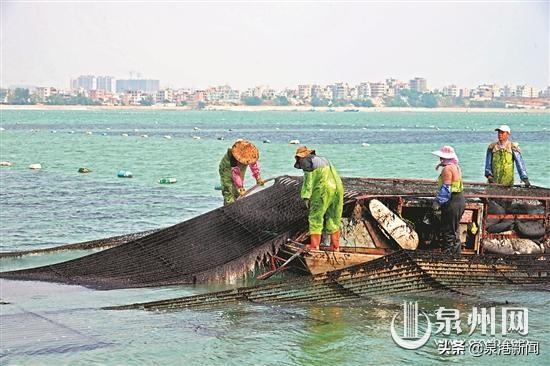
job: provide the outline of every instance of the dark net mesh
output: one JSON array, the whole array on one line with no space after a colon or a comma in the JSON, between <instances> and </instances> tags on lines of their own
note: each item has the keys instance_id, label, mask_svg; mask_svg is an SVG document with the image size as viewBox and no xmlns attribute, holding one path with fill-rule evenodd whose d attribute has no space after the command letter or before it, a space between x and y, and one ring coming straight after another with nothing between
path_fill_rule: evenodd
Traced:
<instances>
[{"instance_id":1,"label":"dark net mesh","mask_svg":"<svg viewBox=\"0 0 550 366\"><path fill-rule=\"evenodd\" d=\"M0 277L13 279L53 281L105 289L153 286L218 281L227 281L245 274L268 255L275 253L286 240L308 230L307 211L300 198L301 178L285 176L277 178L274 185L235 203L212 211L170 227L88 256L57 264L23 270L0 273ZM401 195L433 197L437 184L431 181L389 179L343 178L347 203L360 196L397 196ZM542 188L506 188L492 187L482 184L465 184L465 194L474 197L512 196L529 198L538 197L549 197L550 190Z\"/></svg>"},{"instance_id":2,"label":"dark net mesh","mask_svg":"<svg viewBox=\"0 0 550 366\"><path fill-rule=\"evenodd\" d=\"M228 206L222 207L181 223L104 251L62 263L24 270L1 273L1 277L15 279L53 281L104 289L151 286L216 281L225 281L245 273L253 267L257 260L276 251L281 244L301 230L307 227L307 212L300 199L299 192L301 180L288 177L281 177L270 187Z\"/></svg>"}]
</instances>

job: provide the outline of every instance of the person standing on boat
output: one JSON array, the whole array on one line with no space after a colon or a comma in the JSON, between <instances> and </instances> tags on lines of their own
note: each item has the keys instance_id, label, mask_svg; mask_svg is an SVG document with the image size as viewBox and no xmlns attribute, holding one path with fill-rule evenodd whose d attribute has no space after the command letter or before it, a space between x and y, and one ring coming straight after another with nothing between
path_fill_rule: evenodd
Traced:
<instances>
[{"instance_id":1,"label":"person standing on boat","mask_svg":"<svg viewBox=\"0 0 550 366\"><path fill-rule=\"evenodd\" d=\"M257 184L264 185L265 181L261 178L260 167L258 162L259 156L259 152L256 146L249 141L238 139L222 158L219 165L219 170L223 199L224 197L224 206L233 203L236 199L245 194L244 183L246 168L249 167L253 176L256 180Z\"/></svg>"},{"instance_id":2,"label":"person standing on boat","mask_svg":"<svg viewBox=\"0 0 550 366\"><path fill-rule=\"evenodd\" d=\"M485 176L489 183L496 183L510 186L514 184L514 162L516 166L520 177L526 188L530 186L526 170L525 164L522 158L518 144L508 139L511 132L510 127L506 125L502 125L496 129L498 141L491 143L488 147L486 155L485 170Z\"/></svg>"},{"instance_id":3,"label":"person standing on boat","mask_svg":"<svg viewBox=\"0 0 550 366\"><path fill-rule=\"evenodd\" d=\"M451 146L445 146L431 153L440 158L440 163L436 166L436 170L442 167L442 171L438 179L438 191L433 203L434 209L441 209L441 231L445 248L445 252L456 256L460 256L461 246L458 230L459 230L459 223L465 209L465 199L463 193L463 185L460 167L458 164L459 160L454 150Z\"/></svg>"},{"instance_id":4,"label":"person standing on boat","mask_svg":"<svg viewBox=\"0 0 550 366\"><path fill-rule=\"evenodd\" d=\"M309 211L308 217L310 237L310 244L309 249L314 250L319 250L324 223L326 223L325 229L330 235L330 250L335 251L339 251L340 229L340 224L343 208L343 197L344 191L342 182L335 168L326 158L316 155L315 151L304 146L298 148L295 155L295 162L294 167L298 169L302 169L304 173L303 184L301 190L301 197Z\"/></svg>"}]
</instances>

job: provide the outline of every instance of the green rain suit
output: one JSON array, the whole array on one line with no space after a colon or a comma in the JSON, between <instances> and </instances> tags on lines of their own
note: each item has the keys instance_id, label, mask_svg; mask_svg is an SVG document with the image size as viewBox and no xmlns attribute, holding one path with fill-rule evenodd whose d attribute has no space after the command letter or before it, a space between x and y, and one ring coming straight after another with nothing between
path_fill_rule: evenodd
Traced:
<instances>
[{"instance_id":1,"label":"green rain suit","mask_svg":"<svg viewBox=\"0 0 550 366\"><path fill-rule=\"evenodd\" d=\"M300 167L304 172L304 179L301 191L301 198L310 200L309 216L308 217L310 234L322 234L323 228L323 223L326 222L325 230L330 234L334 233L340 230L340 224L343 208L343 200L344 190L342 182L334 166L325 158L314 155L311 155L300 160Z\"/></svg>"},{"instance_id":2,"label":"green rain suit","mask_svg":"<svg viewBox=\"0 0 550 366\"><path fill-rule=\"evenodd\" d=\"M523 161L518 144L510 141L507 141L502 147L497 141L488 146L486 157L485 172L486 177L493 176L495 183L507 185L514 185L514 162L518 170L521 180L528 179L524 161Z\"/></svg>"},{"instance_id":3,"label":"green rain suit","mask_svg":"<svg viewBox=\"0 0 550 366\"><path fill-rule=\"evenodd\" d=\"M224 200L224 206L235 202L240 195L238 189L243 187L244 178L247 167L247 165L241 164L234 158L230 148L220 161L219 168L220 181L222 189L222 193ZM260 170L258 162L249 165L253 176L257 181L260 176Z\"/></svg>"}]
</instances>

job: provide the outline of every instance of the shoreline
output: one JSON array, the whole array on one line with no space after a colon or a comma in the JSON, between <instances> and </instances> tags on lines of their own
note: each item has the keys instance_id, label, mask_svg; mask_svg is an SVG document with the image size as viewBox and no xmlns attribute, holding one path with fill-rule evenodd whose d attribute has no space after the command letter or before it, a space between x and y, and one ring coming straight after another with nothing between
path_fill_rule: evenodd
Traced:
<instances>
[{"instance_id":1,"label":"shoreline","mask_svg":"<svg viewBox=\"0 0 550 366\"><path fill-rule=\"evenodd\" d=\"M406 113L416 112L439 113L439 112L462 113L532 113L545 114L550 113L550 109L488 108L442 107L434 108L394 107L322 107L300 106L207 106L201 111L254 112L315 112L336 113L345 112L349 113L364 112L369 113L408 112ZM157 111L193 111L194 109L184 106L165 105L143 106L102 106L64 105L0 105L0 111L11 110L62 111L90 111L113 110Z\"/></svg>"}]
</instances>

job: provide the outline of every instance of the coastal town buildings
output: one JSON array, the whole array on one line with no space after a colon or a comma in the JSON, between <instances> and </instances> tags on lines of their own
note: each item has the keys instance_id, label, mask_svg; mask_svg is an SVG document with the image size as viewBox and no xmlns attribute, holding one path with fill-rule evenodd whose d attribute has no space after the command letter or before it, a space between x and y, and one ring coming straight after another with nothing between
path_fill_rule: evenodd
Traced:
<instances>
[{"instance_id":1,"label":"coastal town buildings","mask_svg":"<svg viewBox=\"0 0 550 366\"><path fill-rule=\"evenodd\" d=\"M81 75L71 81L71 90L64 91L52 86L41 86L30 88L1 89L0 104L65 104L145 106L157 104L161 105L186 106L190 108L203 108L209 105L223 106L244 105L335 107L423 107L432 108L436 106L448 107L457 106L504 108L550 108L550 87L541 90L529 85L503 85L485 83L472 88L449 84L441 88L428 89L427 78L416 77L406 82L387 77L384 81L364 81L354 85L342 82L325 85L317 84L303 84L278 90L265 85L259 85L241 90L237 90L226 84L201 89L185 88L178 89L168 88L160 88L160 81L155 79L118 79L112 76Z\"/></svg>"}]
</instances>

